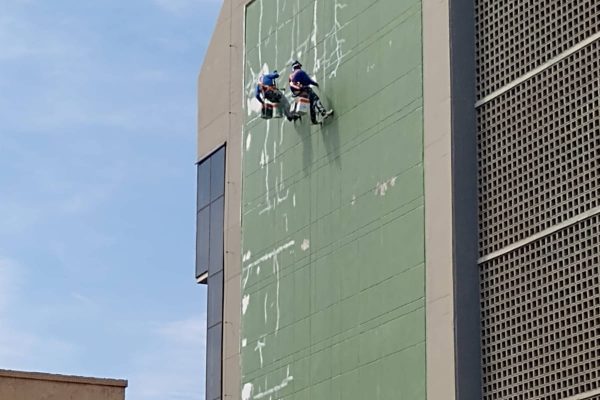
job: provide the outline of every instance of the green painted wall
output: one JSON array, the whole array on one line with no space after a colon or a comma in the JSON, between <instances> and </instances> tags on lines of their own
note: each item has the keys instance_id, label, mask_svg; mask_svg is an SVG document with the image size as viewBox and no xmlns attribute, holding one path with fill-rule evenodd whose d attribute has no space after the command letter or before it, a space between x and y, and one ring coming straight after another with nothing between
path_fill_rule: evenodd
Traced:
<instances>
[{"instance_id":1,"label":"green painted wall","mask_svg":"<svg viewBox=\"0 0 600 400\"><path fill-rule=\"evenodd\" d=\"M247 7L245 50L245 114L243 156L243 177L242 370L242 399L330 399L425 399L425 315L422 51L421 0L256 0ZM282 120L261 121L252 100L255 81L261 70L281 70L280 86L286 86L291 60L298 58L321 85L320 96L336 110L335 119L322 128L311 126L307 118L295 124Z\"/></svg>"}]
</instances>

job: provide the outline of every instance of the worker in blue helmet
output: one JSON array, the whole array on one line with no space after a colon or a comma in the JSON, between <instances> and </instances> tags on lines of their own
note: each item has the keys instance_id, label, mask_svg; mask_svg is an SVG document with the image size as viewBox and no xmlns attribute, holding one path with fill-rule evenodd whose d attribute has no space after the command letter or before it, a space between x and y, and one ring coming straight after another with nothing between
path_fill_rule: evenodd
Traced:
<instances>
[{"instance_id":1,"label":"worker in blue helmet","mask_svg":"<svg viewBox=\"0 0 600 400\"><path fill-rule=\"evenodd\" d=\"M317 94L312 90L311 86L319 87L319 84L310 77L302 68L302 64L297 60L292 63L292 72L289 78L290 89L294 97L307 97L310 101L310 108L311 120L314 124L318 124L316 113L319 113L322 119L326 118L333 114L333 110L326 110L322 104Z\"/></svg>"},{"instance_id":2,"label":"worker in blue helmet","mask_svg":"<svg viewBox=\"0 0 600 400\"><path fill-rule=\"evenodd\" d=\"M294 121L299 118L290 111L290 106L288 100L281 91L277 88L276 81L280 76L276 70L262 75L261 75L258 80L256 88L255 97L263 106L265 105L264 100L269 100L270 102L279 104L283 111L289 121Z\"/></svg>"}]
</instances>

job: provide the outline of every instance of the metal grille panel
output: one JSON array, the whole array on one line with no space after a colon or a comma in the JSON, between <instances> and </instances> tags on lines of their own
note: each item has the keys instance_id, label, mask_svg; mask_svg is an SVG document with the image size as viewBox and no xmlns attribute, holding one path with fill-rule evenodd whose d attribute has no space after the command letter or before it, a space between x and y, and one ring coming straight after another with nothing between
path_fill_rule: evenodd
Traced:
<instances>
[{"instance_id":1,"label":"metal grille panel","mask_svg":"<svg viewBox=\"0 0 600 400\"><path fill-rule=\"evenodd\" d=\"M481 265L482 321L483 334L482 351L484 374L484 400L502 400L563 399L597 389L600 385L600 217L595 216Z\"/></svg>"},{"instance_id":2,"label":"metal grille panel","mask_svg":"<svg viewBox=\"0 0 600 400\"><path fill-rule=\"evenodd\" d=\"M599 78L600 42L595 42L547 69L508 92L481 106L478 111L479 213L480 256L489 254L600 205L600 119Z\"/></svg>"},{"instance_id":3,"label":"metal grille panel","mask_svg":"<svg viewBox=\"0 0 600 400\"><path fill-rule=\"evenodd\" d=\"M487 0L476 0L477 86L479 97L482 98L551 59L585 39L600 31L600 3L596 0L513 0L509 1Z\"/></svg>"}]
</instances>

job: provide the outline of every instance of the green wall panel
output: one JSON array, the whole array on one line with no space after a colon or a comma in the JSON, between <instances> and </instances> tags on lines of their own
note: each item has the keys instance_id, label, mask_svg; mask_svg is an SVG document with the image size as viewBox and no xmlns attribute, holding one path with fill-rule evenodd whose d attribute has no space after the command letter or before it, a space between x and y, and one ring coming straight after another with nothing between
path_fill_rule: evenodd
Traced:
<instances>
[{"instance_id":1,"label":"green wall panel","mask_svg":"<svg viewBox=\"0 0 600 400\"><path fill-rule=\"evenodd\" d=\"M422 51L421 0L256 0L247 7L245 24L244 115L242 214L243 239L242 272L242 399L324 399L425 399L425 301ZM282 74L278 85L286 86L292 60L299 59L321 85L319 94L336 111L335 118L322 127L310 125L308 118L295 124L280 119L260 120L254 99L254 85L261 72L276 69Z\"/></svg>"}]
</instances>

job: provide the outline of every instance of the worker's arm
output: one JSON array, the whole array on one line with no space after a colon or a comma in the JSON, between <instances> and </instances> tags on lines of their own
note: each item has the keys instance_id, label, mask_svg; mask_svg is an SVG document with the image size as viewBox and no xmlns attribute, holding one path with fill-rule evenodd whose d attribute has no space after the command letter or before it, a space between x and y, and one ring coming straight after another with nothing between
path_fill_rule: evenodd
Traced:
<instances>
[{"instance_id":1,"label":"worker's arm","mask_svg":"<svg viewBox=\"0 0 600 400\"><path fill-rule=\"evenodd\" d=\"M266 75L264 76L272 80L279 78L280 76L277 71L273 71L273 72Z\"/></svg>"},{"instance_id":2,"label":"worker's arm","mask_svg":"<svg viewBox=\"0 0 600 400\"><path fill-rule=\"evenodd\" d=\"M256 86L255 94L255 98L262 104L264 104L264 102L261 96L261 88L260 84Z\"/></svg>"},{"instance_id":3,"label":"worker's arm","mask_svg":"<svg viewBox=\"0 0 600 400\"><path fill-rule=\"evenodd\" d=\"M304 71L299 71L296 76L295 80L305 86L313 85L314 86L319 87L318 83L311 79L309 75Z\"/></svg>"}]
</instances>

